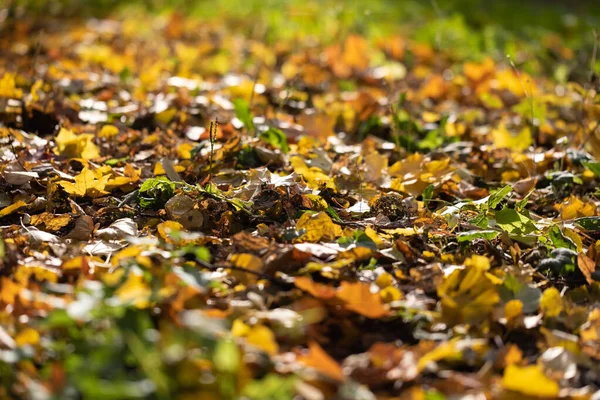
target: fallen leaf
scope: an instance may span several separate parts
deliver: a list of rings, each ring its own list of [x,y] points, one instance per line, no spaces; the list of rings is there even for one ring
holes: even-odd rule
[[[510,364],[506,367],[502,381],[502,385],[505,389],[531,396],[548,398],[557,397],[559,393],[560,388],[557,382],[547,377],[539,366],[535,365],[520,367],[514,364]]]
[[[360,282],[356,282],[352,283],[343,281],[341,284],[336,295],[337,298],[344,301],[347,309],[372,319],[381,318],[388,315],[388,311],[383,304],[381,297],[378,293],[371,293],[370,285]]]
[[[300,363],[313,368],[322,374],[337,381],[344,381],[344,375],[342,369],[339,364],[324,351],[319,344],[311,340],[308,344],[308,353],[297,356],[296,360]]]

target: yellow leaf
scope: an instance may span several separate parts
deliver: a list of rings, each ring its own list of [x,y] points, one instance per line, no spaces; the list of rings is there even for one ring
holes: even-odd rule
[[[182,224],[178,222],[174,221],[166,221],[159,224],[157,228],[159,234],[165,241],[173,240],[173,233],[185,230]]]
[[[279,352],[279,347],[275,339],[275,335],[273,333],[270,329],[263,325],[254,325],[246,335],[246,339],[247,343],[252,345],[263,350],[270,355],[275,355]]]
[[[382,288],[382,289],[392,285],[393,281],[393,279],[392,275],[386,272],[385,272],[380,275],[377,278],[375,282],[378,287]]]
[[[238,337],[244,337],[249,333],[251,329],[249,326],[239,319],[235,319],[233,322],[231,332],[232,335]]]
[[[15,74],[9,73],[5,73],[0,81],[0,97],[14,98],[18,98],[22,97],[22,90],[16,87],[16,78]]]
[[[118,135],[119,134],[119,130],[116,126],[112,125],[104,125],[100,130],[98,134],[99,137],[104,138],[111,138]]]
[[[462,351],[456,346],[458,339],[455,338],[448,342],[442,343],[439,345],[437,347],[420,358],[417,364],[417,370],[420,372],[424,370],[431,362],[435,362],[446,359],[460,359],[462,356]]]
[[[401,290],[393,286],[388,286],[380,291],[379,293],[381,298],[384,303],[389,303],[400,300],[403,296],[403,294]]]
[[[546,316],[551,317],[555,317],[559,315],[563,311],[563,307],[562,300],[560,293],[554,286],[545,290],[542,295],[540,301],[540,309],[544,314]]]
[[[115,267],[119,266],[120,262],[125,259],[137,257],[142,251],[140,247],[134,246],[130,246],[121,250],[114,255],[111,259],[111,264]]]
[[[290,163],[295,173],[304,177],[309,186],[316,189],[325,184],[326,188],[337,189],[333,178],[325,174],[320,168],[316,167],[308,167],[301,157],[297,156],[292,156],[290,159]]]
[[[231,261],[235,266],[254,271],[258,271],[262,269],[263,265],[262,260],[258,257],[252,254],[248,253],[239,253],[231,255]]]
[[[166,172],[161,162],[157,162],[154,167],[153,174],[155,176],[164,175],[167,173]],[[185,167],[181,165],[177,164],[173,166],[175,171],[177,172],[181,172],[185,171]]]
[[[14,279],[19,282],[23,283],[27,283],[30,279],[33,276],[37,281],[41,282],[46,281],[54,283],[58,282],[58,271],[49,269],[44,267],[32,265],[20,265],[17,269],[14,274]]]
[[[127,278],[124,284],[122,285],[116,290],[115,295],[124,303],[130,303],[139,308],[145,308],[149,306],[149,299],[152,293],[152,291],[145,280],[143,276],[134,273],[130,273]]]
[[[98,148],[92,141],[94,135],[90,134],[83,134],[77,135],[70,130],[62,127],[55,139],[56,144],[55,153],[70,158],[82,158],[87,160],[100,157],[100,153]]]
[[[48,212],[44,212],[44,213],[31,216],[31,224],[35,226],[43,225],[45,231],[55,232],[68,225],[71,220],[71,216],[67,214],[53,214]]]
[[[81,173],[75,177],[75,181],[74,183],[67,181],[59,181],[58,184],[64,188],[66,192],[72,195],[80,197],[88,196],[94,198],[103,196],[109,193],[104,190],[109,179],[109,176],[104,176],[99,172],[94,172],[85,166]]]
[[[490,266],[489,261],[486,257],[480,256],[473,256],[465,261],[465,268],[461,270],[454,270],[439,286],[437,292],[441,299],[442,311],[442,317],[448,324],[469,323],[479,322],[484,318],[490,315],[494,306],[499,300],[499,296],[495,286],[495,280],[487,272]]]
[[[504,309],[504,314],[507,320],[512,320],[518,317],[522,314],[523,307],[523,303],[519,300],[513,299],[515,300],[511,300],[505,304]]]
[[[304,229],[306,231],[299,240],[310,242],[327,241],[331,241],[342,235],[342,230],[340,226],[334,223],[328,215],[324,212],[320,212],[315,214],[311,214],[307,212],[301,216],[296,225],[296,230]]]
[[[0,210],[0,218],[4,217],[13,213],[19,209],[27,205],[25,201],[21,200],[18,201]]]
[[[29,345],[33,346],[38,344],[40,340],[40,336],[38,332],[31,328],[26,328],[18,334],[15,338],[15,342],[18,347]]]
[[[502,385],[505,389],[521,393],[526,395],[549,398],[558,396],[560,388],[557,382],[547,377],[539,366],[536,365],[521,367],[511,364],[506,367],[502,381]]]
[[[516,135],[514,135],[508,131],[504,123],[501,123],[499,127],[491,131],[492,140],[497,148],[508,148],[515,151],[522,151],[528,148],[533,142],[531,132],[529,127],[524,128]]]
[[[591,202],[585,203],[580,199],[572,194],[562,203],[556,206],[557,210],[561,213],[561,220],[568,220],[580,217],[584,217],[595,216],[596,212],[596,208],[595,204]]]

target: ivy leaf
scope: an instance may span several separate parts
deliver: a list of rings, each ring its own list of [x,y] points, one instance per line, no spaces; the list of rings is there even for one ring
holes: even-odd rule
[[[586,217],[576,218],[575,223],[584,229],[590,231],[600,231],[600,217],[596,216],[592,216],[590,217]]]
[[[175,183],[170,181],[167,177],[162,176],[154,178],[151,178],[145,181],[141,186],[139,190],[139,203],[142,208],[155,208],[155,209],[163,207],[168,200],[173,197],[176,187]]]

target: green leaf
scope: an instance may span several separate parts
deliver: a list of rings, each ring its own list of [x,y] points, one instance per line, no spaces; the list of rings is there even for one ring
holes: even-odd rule
[[[238,119],[242,122],[248,131],[254,132],[255,128],[253,121],[253,116],[250,109],[249,104],[243,99],[239,98],[234,100],[233,101],[235,114]]]
[[[581,227],[586,230],[593,231],[600,231],[600,217],[598,216],[593,216],[589,217],[583,217],[575,219],[575,223]]]
[[[139,190],[139,203],[142,208],[161,208],[174,194],[176,186],[174,182],[170,181],[167,177],[162,176],[160,177],[147,179],[141,186]]]
[[[493,192],[490,196],[488,200],[488,205],[490,209],[494,209],[512,190],[511,186],[507,185],[506,186],[500,189]]]
[[[489,220],[485,212],[483,212],[476,217],[468,221],[470,223],[478,227],[483,229],[488,228],[489,224]]]
[[[566,248],[576,250],[577,246],[568,238],[564,236],[558,226],[553,226],[548,233],[548,237],[556,248]]]
[[[496,221],[498,226],[509,233],[517,235],[526,235],[537,231],[537,228],[531,219],[513,209],[506,208],[495,213]]]
[[[595,162],[583,161],[582,164],[587,168],[593,172],[596,176],[596,177],[600,177],[600,162]]]
[[[431,199],[433,198],[434,188],[433,184],[430,184],[425,188],[423,192],[422,197],[425,207],[427,207]]]
[[[244,387],[243,394],[246,397],[253,400],[282,400],[294,398],[295,386],[297,380],[294,375],[287,376],[272,374],[268,374],[266,377],[259,381],[259,380],[252,381]]]
[[[229,339],[221,340],[216,345],[213,357],[213,361],[216,369],[221,372],[235,374],[239,370],[241,354],[236,343]]]
[[[473,241],[471,240],[478,239],[493,240],[499,235],[499,231],[489,230],[483,230],[479,231],[475,231],[461,232],[456,235],[458,242]]]
[[[286,136],[284,132],[276,128],[271,127],[266,131],[260,134],[261,139],[275,147],[281,149],[285,153],[289,152],[289,148]]]

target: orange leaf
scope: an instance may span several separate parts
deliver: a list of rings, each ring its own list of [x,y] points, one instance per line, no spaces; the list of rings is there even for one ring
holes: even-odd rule
[[[309,293],[315,297],[321,299],[330,299],[336,296],[336,289],[332,286],[321,284],[314,282],[311,278],[307,277],[297,277],[294,282],[297,287]]]
[[[358,282],[352,283],[346,282],[342,282],[341,286],[337,294],[337,298],[346,302],[346,306],[348,309],[367,317],[375,319],[388,315],[388,311],[384,306],[380,295],[378,294],[371,293],[369,284]]]
[[[305,355],[301,355],[296,358],[298,362],[306,366],[313,368],[322,374],[332,379],[339,381],[344,381],[344,375],[340,366],[328,353],[323,350],[319,344],[313,341],[309,341],[308,346],[308,353]]]

